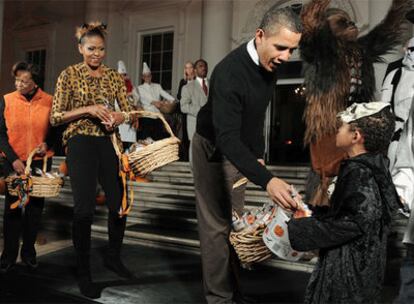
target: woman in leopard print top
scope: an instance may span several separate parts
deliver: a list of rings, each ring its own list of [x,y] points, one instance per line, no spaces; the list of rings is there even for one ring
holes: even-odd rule
[[[77,268],[78,282],[81,293],[87,297],[96,298],[100,296],[98,288],[91,282],[90,260],[91,226],[95,208],[95,196],[97,181],[102,185],[106,195],[106,203],[108,207],[108,222],[109,246],[105,259],[105,266],[119,275],[125,277],[133,276],[123,264],[120,258],[120,254],[126,222],[126,216],[120,217],[118,213],[120,208],[123,194],[122,182],[119,177],[118,172],[119,163],[110,138],[110,134],[117,131],[116,127],[122,123],[130,121],[127,112],[133,110],[127,100],[126,87],[120,74],[102,64],[105,56],[105,44],[106,26],[101,23],[84,24],[77,31],[79,52],[83,55],[83,62],[69,67],[62,72],[58,79],[52,107],[51,120],[51,125],[68,124],[63,136],[63,142],[67,149],[67,162],[74,200],[73,241],[77,257]],[[124,112],[113,112],[115,101]]]

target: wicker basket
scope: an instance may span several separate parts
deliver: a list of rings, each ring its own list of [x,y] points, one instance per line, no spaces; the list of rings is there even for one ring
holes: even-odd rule
[[[53,178],[38,176],[29,176],[32,182],[32,186],[29,195],[32,197],[53,197],[58,196],[62,185],[63,185],[63,179],[59,177],[53,177]],[[8,191],[12,196],[18,196],[18,192],[16,188],[13,187],[13,181],[18,178],[21,178],[18,176],[7,176],[6,180]],[[25,174],[27,177],[30,173],[30,170],[33,157],[36,153],[37,149],[34,149],[29,155],[26,163]],[[43,166],[42,171],[46,173],[47,163],[47,155],[43,159]]]
[[[265,228],[259,228],[253,232],[244,232],[246,231],[236,232],[232,231],[229,238],[230,242],[234,248],[238,256],[241,263],[247,265],[254,263],[260,262],[270,258],[272,255],[272,253],[264,243],[262,237]]]
[[[179,145],[180,141],[174,134],[162,114],[144,111],[134,111],[129,114],[134,114],[140,117],[159,119],[161,120],[166,130],[170,135],[170,137],[159,140],[143,148],[138,151],[129,153],[128,158],[129,164],[135,176],[144,176],[156,169],[179,159]]]

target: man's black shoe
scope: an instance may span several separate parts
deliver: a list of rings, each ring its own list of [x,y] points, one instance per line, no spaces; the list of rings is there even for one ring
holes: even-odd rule
[[[104,260],[104,266],[110,270],[114,272],[121,277],[129,279],[133,279],[134,277],[133,273],[128,270],[122,262],[120,258],[119,257],[115,258],[107,257]]]
[[[32,270],[36,269],[38,266],[38,264],[36,259],[35,257],[33,258],[22,258],[22,260],[23,264],[24,264],[29,268]]]
[[[15,263],[10,263],[3,261],[1,261],[0,264],[0,273],[3,274],[7,273],[9,271],[14,267]]]

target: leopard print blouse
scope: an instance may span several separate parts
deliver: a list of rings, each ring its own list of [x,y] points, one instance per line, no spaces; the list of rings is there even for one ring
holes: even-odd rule
[[[112,109],[115,108],[116,101],[122,111],[129,112],[134,110],[127,99],[126,87],[122,76],[114,70],[106,66],[102,65],[102,77],[92,77],[89,73],[86,64],[82,62],[78,64],[70,66],[61,73],[58,79],[54,95],[50,121],[53,126],[63,124],[63,119],[64,113],[81,107],[98,104],[103,104]],[[90,117],[83,117],[69,123],[63,135],[62,141],[65,147],[68,140],[75,135],[106,136],[109,134],[98,119]]]

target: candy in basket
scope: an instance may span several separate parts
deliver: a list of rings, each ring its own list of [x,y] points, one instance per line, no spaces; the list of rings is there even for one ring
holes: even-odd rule
[[[233,215],[233,225],[232,223],[233,230],[230,234],[229,240],[236,252],[242,264],[247,265],[266,260],[273,255],[263,242],[262,235],[266,226],[272,219],[275,208],[274,203],[265,203],[263,207],[244,212],[240,217],[234,210]]]
[[[32,160],[38,149],[34,149],[29,155],[26,163],[25,174],[21,175],[11,175],[6,178],[7,189],[11,195],[19,197],[15,203],[11,205],[11,209],[25,206],[29,201],[29,197],[53,197],[58,196],[62,185],[63,185],[63,180],[58,173],[54,173],[46,172],[47,164],[47,155],[43,159],[43,170],[36,168],[34,172],[32,172],[31,167]]]

